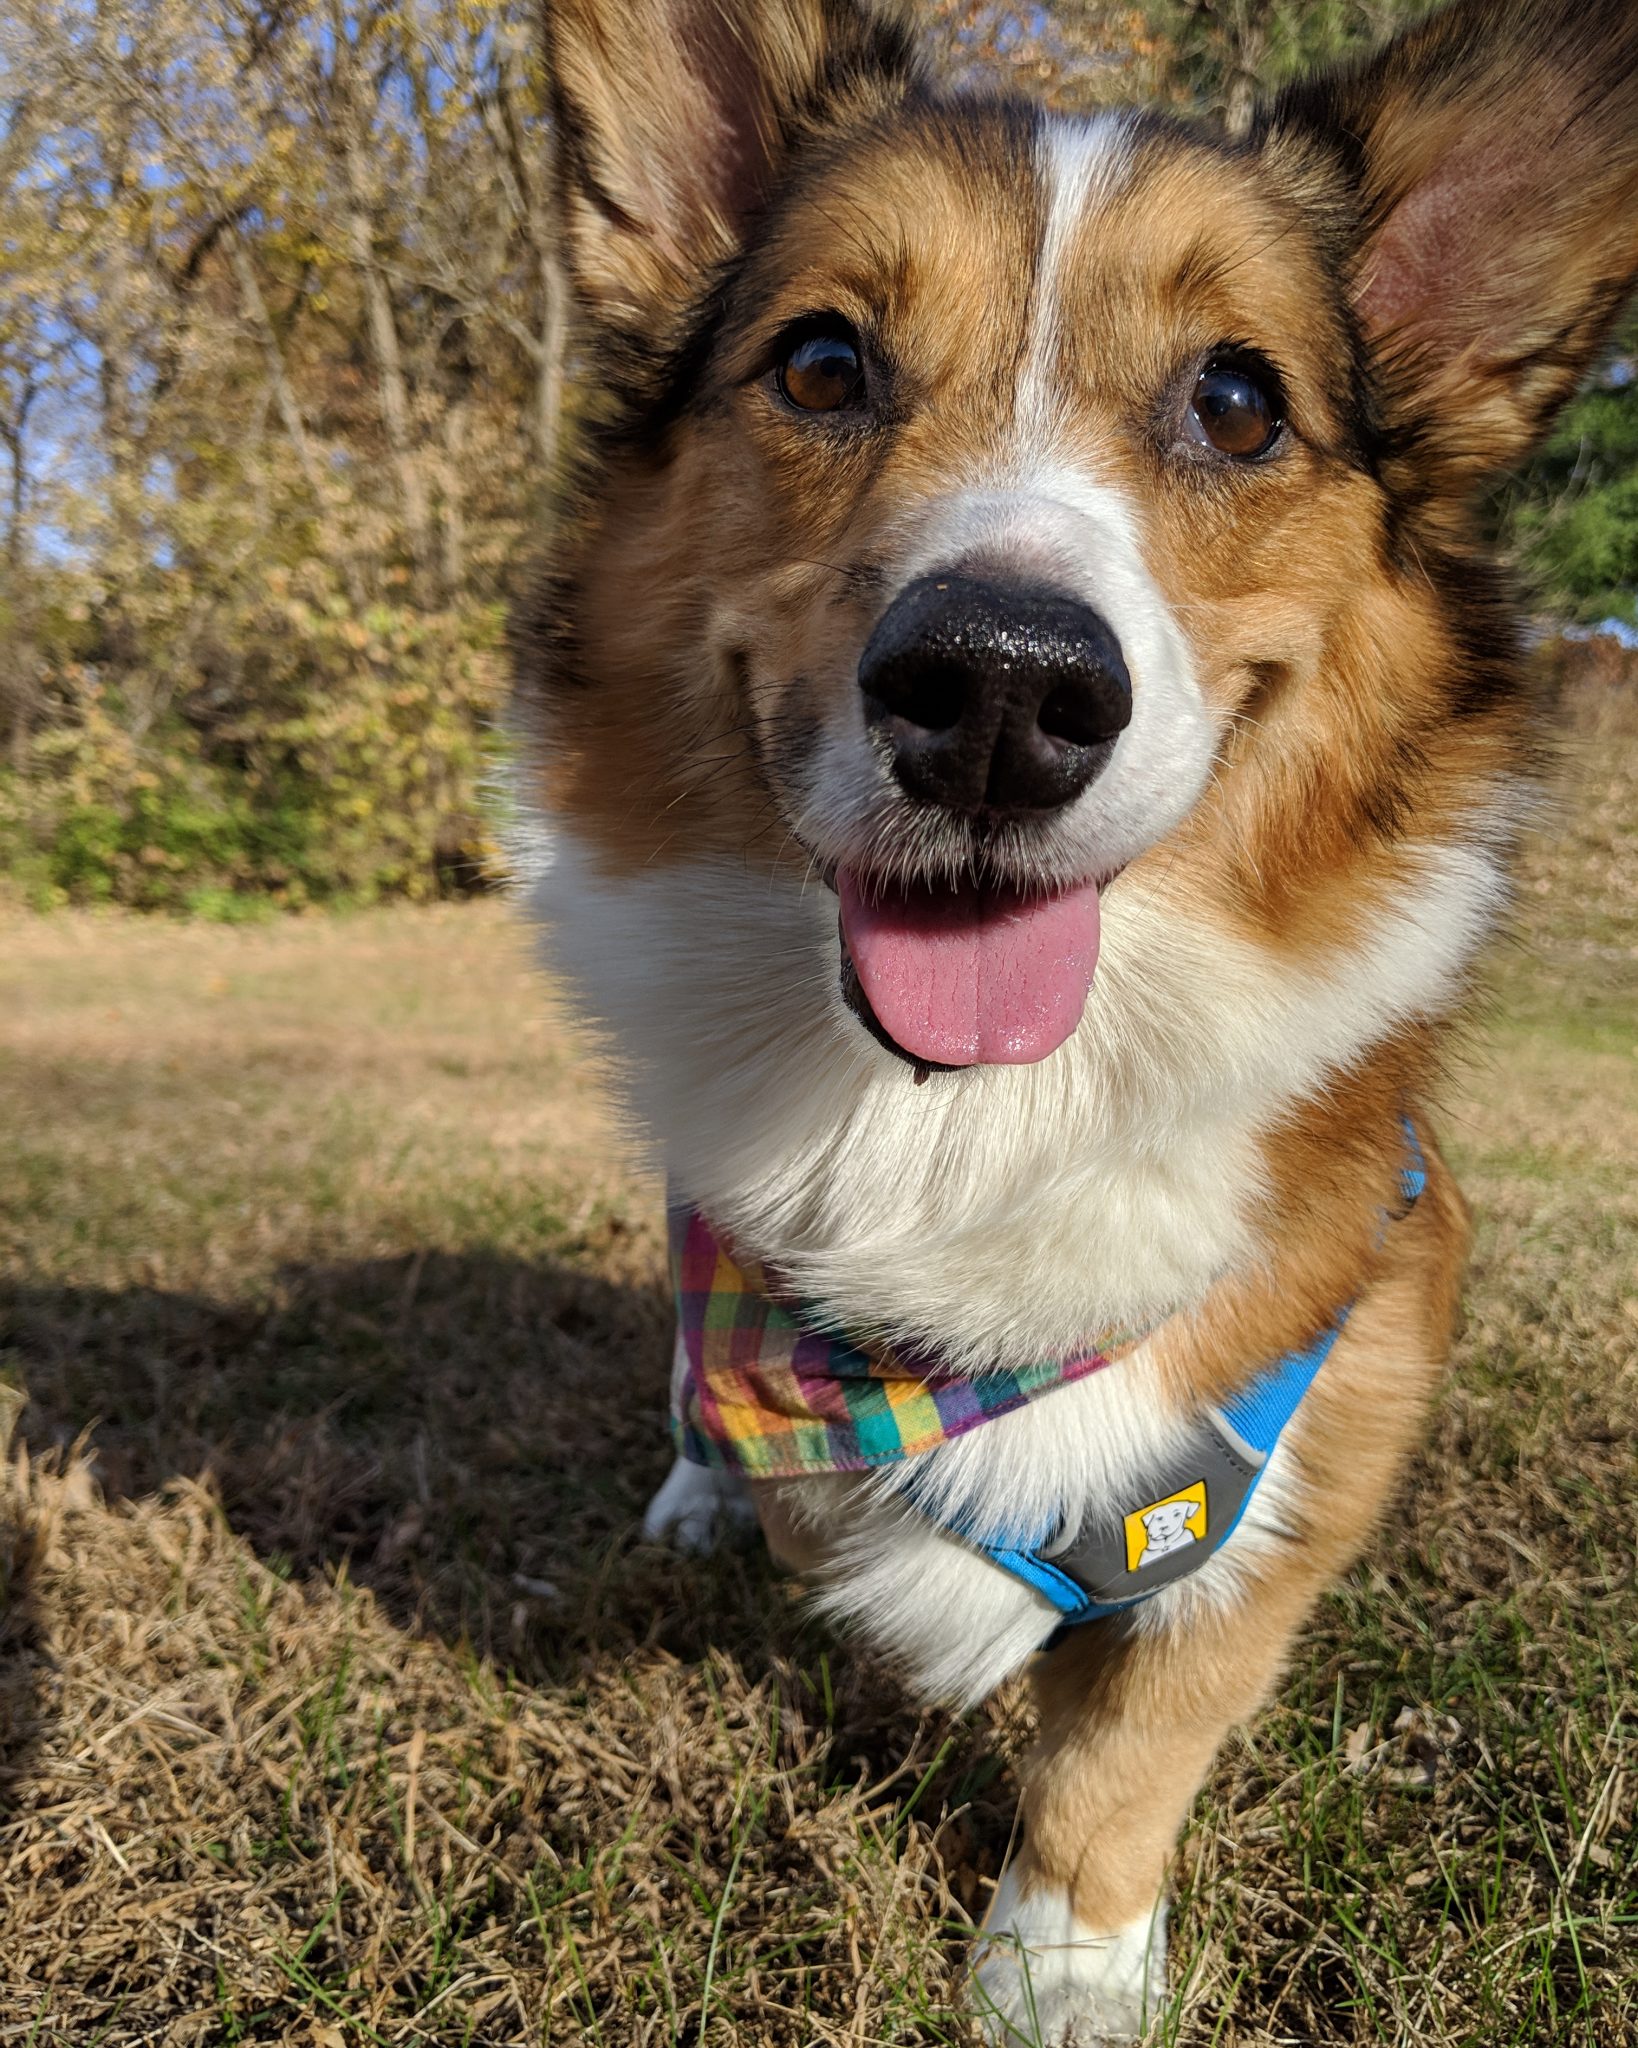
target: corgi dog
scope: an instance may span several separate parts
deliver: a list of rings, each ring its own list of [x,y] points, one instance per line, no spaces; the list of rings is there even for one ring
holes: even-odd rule
[[[519,629],[539,858],[530,888],[555,969],[604,1036],[634,1112],[662,1150],[678,1221],[680,1461],[649,1512],[649,1531],[705,1543],[751,1513],[827,1604],[928,1694],[968,1703],[1030,1665],[1040,1728],[1022,1783],[1022,1839],[982,1929],[963,1993],[997,2041],[1137,2038],[1164,1992],[1164,1888],[1172,1843],[1225,1732],[1266,1700],[1313,1602],[1371,1539],[1441,1381],[1467,1245],[1466,1213],[1428,1124],[1442,1056],[1500,917],[1538,753],[1517,596],[1487,532],[1483,497],[1572,394],[1638,277],[1638,13],[1629,0],[1458,0],[1357,68],[1302,81],[1263,107],[1246,137],[1127,109],[1068,118],[1020,98],[941,88],[903,16],[873,0],[547,0],[548,63],[584,407],[548,565]]]

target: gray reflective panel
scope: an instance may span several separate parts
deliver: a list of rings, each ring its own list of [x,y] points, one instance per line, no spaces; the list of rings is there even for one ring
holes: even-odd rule
[[[1127,1503],[1099,1503],[1068,1542],[1053,1547],[1049,1560],[1100,1604],[1135,1600],[1200,1568],[1225,1541],[1266,1461],[1213,1414],[1184,1453],[1145,1482],[1144,1497]]]

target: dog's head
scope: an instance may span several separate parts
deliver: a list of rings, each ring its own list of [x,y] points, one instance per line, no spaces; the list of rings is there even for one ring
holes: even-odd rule
[[[1151,1544],[1168,1543],[1187,1527],[1190,1517],[1197,1511],[1190,1502],[1172,1502],[1146,1510],[1141,1517]]]
[[[551,0],[548,28],[570,270],[582,321],[587,446],[546,599],[549,811],[602,878],[635,883],[700,862],[838,909],[844,944],[810,980],[813,1017],[880,1067],[891,1050],[928,1069],[1047,1062],[1078,1032],[1104,933],[1159,906],[1278,967],[1361,956],[1432,877],[1444,894],[1362,981],[1361,1029],[1386,1031],[1456,1000],[1460,969],[1490,909],[1492,854],[1524,747],[1516,625],[1474,504],[1525,453],[1590,361],[1638,270],[1638,13],[1628,0],[1464,0],[1363,68],[1286,94],[1243,142],[1138,113],[1063,119],[1016,99],[942,95],[925,77],[903,22],[859,0]],[[650,954],[646,971],[684,975],[727,977],[741,1016],[756,994],[721,932],[692,965]]]

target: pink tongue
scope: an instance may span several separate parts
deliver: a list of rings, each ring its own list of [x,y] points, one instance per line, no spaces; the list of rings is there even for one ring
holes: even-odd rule
[[[843,934],[864,992],[887,1034],[912,1057],[943,1066],[1031,1063],[1046,1058],[1071,1036],[1084,1010],[1099,953],[1099,897],[1090,883],[1049,898],[1030,899],[972,888],[877,891],[842,868],[837,876]]]

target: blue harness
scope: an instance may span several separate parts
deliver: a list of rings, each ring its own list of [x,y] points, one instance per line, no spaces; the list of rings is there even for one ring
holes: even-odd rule
[[[957,1517],[933,1514],[942,1529],[1051,1602],[1061,1618],[1058,1631],[1122,1613],[1200,1568],[1227,1543],[1240,1523],[1272,1455],[1349,1319],[1350,1302],[1312,1343],[1284,1354],[1233,1397],[1206,1411],[1189,1446],[1145,1483],[1146,1499],[1123,1512],[1104,1503],[1093,1507],[1078,1527],[978,1532]],[[1409,1117],[1405,1118],[1407,1157],[1400,1174],[1404,1214],[1428,1185],[1425,1158]]]

